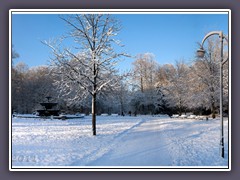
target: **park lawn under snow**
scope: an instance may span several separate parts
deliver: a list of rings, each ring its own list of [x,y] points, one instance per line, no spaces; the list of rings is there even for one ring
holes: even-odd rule
[[[97,136],[93,136],[91,130],[91,116],[86,116],[81,119],[58,120],[44,119],[18,118],[14,117],[12,120],[12,163],[13,167],[25,166],[67,166],[71,167],[79,166],[83,167],[95,166],[166,166],[170,167],[179,166],[215,166],[228,167],[228,121],[224,120],[225,148],[225,159],[221,158],[219,153],[220,125],[219,119],[202,120],[182,119],[174,119],[166,117],[139,116],[135,117],[126,117],[97,116]]]

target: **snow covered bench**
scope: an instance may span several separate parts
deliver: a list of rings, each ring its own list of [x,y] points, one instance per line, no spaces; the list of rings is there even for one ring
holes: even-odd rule
[[[187,118],[188,116],[183,114],[183,115],[180,116],[180,118]]]
[[[174,118],[178,118],[180,116],[177,114],[175,114],[170,117]]]
[[[195,119],[196,117],[196,115],[192,115],[188,116],[188,119]]]
[[[208,117],[206,116],[196,116],[196,119],[199,120],[208,120]]]
[[[77,113],[74,115],[79,116],[83,116],[83,117],[87,115],[85,114]]]

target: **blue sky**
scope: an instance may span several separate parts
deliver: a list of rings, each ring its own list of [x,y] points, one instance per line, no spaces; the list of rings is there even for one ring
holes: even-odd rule
[[[125,46],[120,51],[124,51],[133,56],[143,53],[152,53],[155,55],[155,59],[161,64],[172,63],[174,64],[176,60],[184,59],[186,62],[190,62],[195,56],[195,52],[198,48],[197,42],[201,42],[203,38],[208,32],[222,30],[227,36],[228,32],[228,14],[113,14],[121,23],[122,29],[116,39],[120,39]],[[19,53],[20,57],[14,61],[16,63],[22,61],[26,63],[30,67],[42,65],[46,65],[49,63],[50,49],[41,43],[41,40],[47,40],[59,37],[69,31],[66,25],[56,14],[12,14],[12,43],[16,51]],[[130,69],[134,58],[124,58],[124,61],[120,63],[118,68],[125,70]]]

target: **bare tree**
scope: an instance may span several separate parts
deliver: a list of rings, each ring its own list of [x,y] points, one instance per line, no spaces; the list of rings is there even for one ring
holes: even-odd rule
[[[120,42],[114,39],[120,29],[119,22],[110,15],[100,14],[78,14],[74,15],[62,16],[60,18],[68,24],[70,28],[70,32],[65,36],[61,38],[61,41],[67,38],[72,38],[77,45],[74,48],[81,52],[77,54],[72,52],[70,48],[63,48],[60,42],[45,42],[52,50],[54,56],[52,59],[52,64],[54,67],[54,74],[60,77],[56,82],[59,88],[61,93],[67,95],[71,94],[74,101],[78,100],[89,95],[92,97],[92,127],[93,135],[96,135],[96,104],[97,96],[106,86],[110,86],[114,87],[114,85],[117,81],[113,78],[116,71],[114,67],[117,63],[119,57],[125,55],[124,53],[117,53],[114,49],[114,44],[120,45]]]

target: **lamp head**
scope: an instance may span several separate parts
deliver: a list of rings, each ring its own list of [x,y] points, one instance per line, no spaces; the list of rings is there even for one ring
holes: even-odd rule
[[[197,50],[197,56],[201,58],[203,58],[205,54],[205,50],[201,47],[201,48]]]

